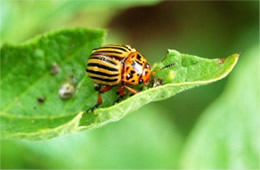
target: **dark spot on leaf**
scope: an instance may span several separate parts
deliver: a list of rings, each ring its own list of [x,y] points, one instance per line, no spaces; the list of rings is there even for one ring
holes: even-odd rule
[[[156,87],[164,84],[163,80],[159,78],[155,78],[153,79],[152,80],[152,87]]]
[[[223,64],[225,60],[225,58],[220,58],[219,60],[219,64]]]
[[[42,104],[46,101],[45,97],[38,97],[37,99],[38,103]]]
[[[98,84],[94,84],[94,88],[96,91],[100,91],[101,87],[102,86]]]
[[[76,85],[76,79],[74,75],[70,75],[70,82],[74,85]]]
[[[68,99],[72,97],[74,95],[75,89],[74,85],[70,83],[66,83],[62,85],[58,92],[59,95],[61,99]]]
[[[54,63],[52,63],[51,72],[52,75],[54,75],[58,74],[61,70],[58,64]]]

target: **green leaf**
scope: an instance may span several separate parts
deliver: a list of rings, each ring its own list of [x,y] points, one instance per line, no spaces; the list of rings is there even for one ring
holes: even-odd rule
[[[1,82],[0,86],[1,92],[0,117],[1,115],[1,137],[7,137],[24,138],[32,140],[37,140],[50,138],[77,131],[99,127],[107,123],[119,120],[129,113],[150,102],[164,99],[172,96],[180,92],[196,86],[207,84],[224,78],[232,69],[236,63],[239,55],[235,54],[225,59],[205,59],[195,56],[182,54],[174,50],[170,50],[162,62],[157,63],[153,68],[155,70],[173,62],[177,65],[159,72],[154,76],[163,80],[164,84],[155,88],[147,87],[139,93],[124,100],[118,104],[112,105],[117,98],[116,88],[102,95],[104,101],[102,108],[96,109],[94,113],[86,114],[84,111],[94,105],[97,99],[97,93],[93,88],[93,81],[85,75],[85,66],[92,49],[100,46],[104,35],[103,31],[99,30],[76,29],[74,30],[65,30],[44,35],[26,44],[14,46],[10,45],[4,45],[1,49]],[[68,99],[61,99],[58,93],[59,89],[67,82],[76,89],[74,95]],[[55,62],[61,71],[55,75],[50,73]]]
[[[184,143],[182,137],[170,119],[166,115],[158,114],[162,110],[155,105],[145,105],[140,112],[141,114],[128,115],[127,119],[123,119],[118,122],[94,130],[81,133],[77,133],[66,135],[48,140],[32,142],[17,140],[0,140],[1,152],[1,169],[16,169],[20,168],[27,169],[73,169],[77,168],[84,169],[131,169],[166,168],[172,168],[176,167],[180,149]],[[34,158],[45,161],[34,161]]]
[[[259,124],[259,103],[260,99],[259,76],[259,45],[251,51],[243,54],[243,60],[243,65],[238,65],[234,73],[228,82],[227,87],[223,93],[203,114],[197,125],[192,132],[187,142],[187,146],[185,147],[182,159],[182,167],[185,169],[192,169],[190,168],[200,169],[259,169],[259,159],[260,149],[259,145],[260,141]]]

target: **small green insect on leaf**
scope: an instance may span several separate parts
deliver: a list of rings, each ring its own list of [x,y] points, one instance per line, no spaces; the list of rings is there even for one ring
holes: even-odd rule
[[[0,95],[1,99],[0,108],[0,118],[1,136],[7,138],[22,138],[30,140],[39,140],[46,139],[78,131],[99,127],[107,123],[119,120],[131,112],[151,102],[165,99],[178,93],[196,86],[204,85],[221,79],[228,75],[235,65],[238,59],[239,55],[235,54],[223,59],[206,59],[191,55],[182,54],[174,50],[169,50],[166,56],[162,61],[155,64],[153,70],[158,69],[175,62],[175,65],[166,69],[161,70],[154,75],[154,80],[158,80],[157,86],[152,86],[152,80],[147,88],[135,95],[127,97],[119,103],[115,104],[114,103],[118,97],[116,94],[117,87],[106,93],[102,94],[103,104],[92,113],[84,112],[96,103],[97,97],[97,93],[94,89],[94,83],[85,73],[87,60],[93,49],[101,46],[105,32],[100,30],[83,29],[67,29],[43,35],[31,41],[21,45],[3,45],[1,48],[1,70]]]

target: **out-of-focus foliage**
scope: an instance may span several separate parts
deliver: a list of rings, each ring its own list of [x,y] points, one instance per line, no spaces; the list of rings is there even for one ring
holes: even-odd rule
[[[80,26],[90,27],[92,28],[105,26],[116,13],[117,11],[134,6],[141,5],[151,5],[155,4],[159,2],[158,0],[152,0],[139,1],[137,0],[123,1],[113,0],[111,1],[81,0],[23,0],[1,0],[0,15],[0,27],[1,39],[0,44],[7,41],[10,42],[20,42],[33,36],[33,35],[45,32],[48,30],[56,28]]]
[[[81,168],[177,168],[194,166],[201,167],[218,166],[218,168],[234,167],[239,170],[248,167],[255,167],[259,169],[259,150],[249,147],[258,141],[252,141],[255,133],[259,134],[259,126],[252,128],[259,119],[259,115],[247,117],[245,112],[240,113],[248,108],[255,113],[259,113],[259,100],[251,103],[250,91],[254,94],[260,93],[255,90],[239,92],[242,85],[249,86],[255,82],[255,87],[260,87],[259,82],[254,79],[259,76],[259,71],[254,72],[254,77],[248,76],[248,84],[238,78],[239,74],[246,75],[248,64],[252,57],[258,58],[255,64],[259,62],[259,51],[251,55],[246,52],[257,44],[259,49],[259,1],[219,1],[211,2],[201,1],[187,2],[175,1],[149,2],[145,1],[122,6],[121,2],[132,3],[128,1],[93,1],[96,7],[86,5],[87,1],[41,1],[1,0],[0,11],[1,44],[5,42],[22,42],[37,34],[49,31],[56,28],[79,26],[97,28],[103,27],[108,29],[108,37],[106,43],[118,43],[129,44],[139,50],[152,63],[159,61],[165,54],[165,49],[177,49],[183,53],[194,54],[207,58],[218,58],[237,52],[242,54],[235,74],[231,73],[228,78],[213,84],[200,88],[195,88],[166,100],[150,104],[120,121],[98,129],[66,136],[47,141],[35,142],[28,142],[9,140],[1,140],[1,168]],[[241,102],[243,100],[247,105],[241,105],[233,110],[232,97],[236,97],[235,101]],[[216,156],[213,149],[204,155],[202,151],[206,151],[205,146],[208,150],[212,147],[221,149]],[[206,135],[210,140],[216,140],[212,144],[202,140]],[[221,112],[225,107],[229,111],[226,116]],[[228,91],[234,91],[237,96],[233,96]],[[222,133],[214,127],[225,129]],[[233,142],[238,136],[242,141]],[[239,116],[233,118],[237,111]],[[224,87],[228,80],[228,88]],[[198,120],[203,112],[202,120]],[[197,147],[193,142],[199,142]],[[206,121],[213,121],[211,125]],[[218,125],[219,121],[223,126]],[[202,159],[212,161],[207,162]],[[217,118],[216,122],[212,119]]]
[[[161,111],[156,107],[150,106],[152,107],[145,107],[140,110],[140,114],[130,114],[127,118],[120,121],[86,133],[75,134],[40,142],[12,141],[9,140],[1,141],[1,151],[2,167],[9,168],[25,167],[30,168],[115,168],[121,168],[125,167],[130,168],[169,168],[177,166],[178,155],[183,142],[174,125],[169,121],[165,115],[157,114]]]
[[[244,169],[255,169],[259,168],[260,139],[259,128],[259,117],[260,115],[259,110],[260,92],[259,83],[260,77],[255,75],[259,70],[259,59],[258,57],[259,47],[257,47],[244,53],[242,57],[246,57],[243,65],[237,68],[232,78],[228,82],[227,86],[224,92],[204,113],[188,139],[184,151],[184,156],[182,162],[183,168],[187,169],[192,168],[203,169],[207,168]]]

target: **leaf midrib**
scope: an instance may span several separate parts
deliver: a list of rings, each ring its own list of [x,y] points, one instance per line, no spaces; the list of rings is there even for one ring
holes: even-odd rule
[[[30,136],[37,135],[45,133],[50,133],[50,131],[54,132],[64,128],[64,127],[69,126],[69,125],[74,123],[75,119],[77,119],[79,116],[79,120],[80,120],[83,114],[83,112],[79,112],[77,115],[76,113],[74,118],[73,116],[73,119],[69,121],[64,124],[61,125],[54,128],[48,128],[40,129],[34,132],[18,132],[12,133],[14,132],[10,133],[4,133],[4,135],[9,135],[10,137],[26,135],[24,136]],[[78,121],[77,126],[78,126],[80,121]]]
[[[139,93],[138,93],[130,98],[127,99],[129,99],[137,97],[142,94],[143,96],[145,92],[146,93],[153,91],[157,91],[157,90],[173,86],[173,87],[192,85],[197,85],[208,84],[212,82],[214,82],[223,78],[227,76],[232,70],[236,64],[238,60],[239,57],[237,56],[236,55],[235,60],[229,68],[230,69],[225,70],[224,74],[221,74],[212,79],[200,81],[195,81],[179,83],[171,83],[164,85],[153,88],[148,89]],[[127,100],[123,100],[123,101],[115,105],[113,105],[108,108],[101,108],[96,110],[96,111],[101,112],[104,110],[109,109],[114,109],[114,107],[121,107],[119,106],[126,102],[127,102]]]
[[[229,69],[225,70],[224,74],[221,74],[217,76],[213,79],[200,81],[196,81],[180,83],[172,83],[157,87],[148,89],[137,94],[115,105],[113,105],[107,108],[101,108],[97,109],[94,113],[96,113],[96,111],[101,112],[105,110],[110,110],[115,108],[113,107],[119,107],[126,102],[128,102],[128,99],[134,98],[139,96],[140,95],[146,95],[143,93],[149,93],[152,91],[169,87],[174,87],[189,85],[196,85],[207,84],[216,81],[225,77],[229,73],[230,73],[233,68],[236,64],[238,60],[238,57],[236,57],[234,62],[233,62],[232,66],[229,67]],[[77,114],[78,113],[72,113],[68,114],[59,115],[51,116],[46,116],[36,117],[28,116],[22,115],[24,116],[19,115],[20,118],[25,119],[52,119],[65,117],[70,116]],[[3,112],[1,112],[0,116],[5,116],[10,115]],[[83,106],[85,104],[84,102]],[[82,78],[85,79],[87,78]]]

